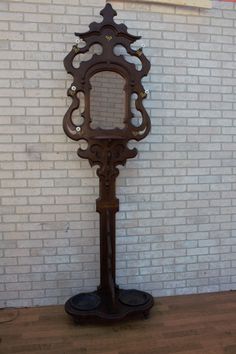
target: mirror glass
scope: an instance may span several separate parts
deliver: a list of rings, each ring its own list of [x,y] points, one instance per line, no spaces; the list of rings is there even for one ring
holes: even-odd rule
[[[90,95],[90,113],[92,121],[91,126],[93,128],[111,129],[124,127],[125,109],[125,90],[124,92],[125,84],[125,79],[120,75],[114,72],[106,71],[101,71],[91,77],[90,82],[92,88]]]

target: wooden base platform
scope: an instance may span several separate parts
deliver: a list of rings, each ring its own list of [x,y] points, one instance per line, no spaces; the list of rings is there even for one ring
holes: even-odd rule
[[[65,305],[65,311],[73,318],[75,322],[81,324],[81,323],[111,322],[117,322],[128,318],[137,316],[141,314],[144,318],[148,318],[150,309],[154,306],[154,300],[152,296],[145,292],[137,290],[122,290],[117,287],[114,298],[114,305],[110,304],[109,301],[103,292],[99,288],[97,291],[90,293],[81,293],[70,298]]]
[[[55,306],[14,310],[16,309],[0,310],[0,354],[7,354],[13,353],[22,354],[236,354],[236,291],[231,292],[159,298],[152,309],[148,320],[140,319],[106,325],[75,325],[74,321],[65,313],[63,306]]]

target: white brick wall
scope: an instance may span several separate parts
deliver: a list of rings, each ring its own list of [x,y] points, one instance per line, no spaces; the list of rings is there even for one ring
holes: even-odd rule
[[[156,296],[236,289],[236,137],[235,109],[236,81],[236,6],[232,3],[214,2],[214,8],[210,10],[159,5],[127,3],[114,1],[114,7],[119,11],[118,20],[125,21],[131,33],[144,36],[137,47],[142,43],[146,44],[145,54],[150,58],[152,65],[149,77],[145,79],[145,87],[151,90],[145,104],[152,118],[152,133],[138,145],[139,155],[122,167],[118,182],[118,192],[121,203],[121,210],[117,217],[117,253],[118,283],[125,287],[135,287],[150,291]],[[98,12],[104,6],[105,0],[41,0],[19,1],[9,0],[0,2],[0,105],[0,135],[1,218],[0,243],[0,306],[26,306],[63,303],[69,296],[79,291],[94,289],[99,281],[99,259],[98,216],[95,212],[95,200],[98,194],[98,180],[93,169],[76,155],[77,144],[67,139],[62,130],[62,119],[69,103],[65,93],[72,80],[65,72],[62,61],[74,42],[74,31],[86,31],[91,21],[99,19]]]

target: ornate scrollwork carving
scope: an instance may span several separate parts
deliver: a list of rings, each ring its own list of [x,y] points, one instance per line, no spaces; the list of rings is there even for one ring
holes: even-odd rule
[[[98,176],[101,177],[108,178],[108,175],[111,179],[113,176],[117,177],[119,171],[115,166],[121,165],[125,165],[127,159],[135,157],[137,154],[137,149],[130,150],[127,146],[127,141],[111,139],[108,139],[101,141],[94,139],[95,140],[90,140],[90,144],[86,150],[79,149],[78,154],[81,158],[88,159],[91,166],[99,165],[99,169],[97,171]]]
[[[125,24],[115,24],[114,18],[117,14],[113,9],[111,5],[107,4],[101,12],[104,20],[100,23],[93,22],[90,26],[90,31],[83,33],[75,33],[75,35],[80,37],[85,43],[84,47],[80,48],[75,44],[71,51],[65,58],[64,63],[67,72],[71,74],[74,79],[72,84],[68,90],[68,96],[72,97],[72,102],[68,110],[65,115],[63,125],[65,133],[72,139],[78,141],[84,138],[88,143],[88,148],[85,152],[79,148],[78,153],[80,157],[89,159],[91,165],[97,164],[99,165],[106,164],[105,160],[92,152],[94,149],[94,145],[106,145],[105,139],[116,140],[120,143],[112,143],[112,149],[116,149],[118,154],[117,146],[123,146],[122,158],[114,158],[114,153],[112,152],[110,167],[119,163],[124,164],[127,158],[135,156],[137,152],[132,152],[124,146],[129,140],[133,139],[137,141],[143,139],[148,133],[150,129],[150,119],[143,105],[143,99],[147,96],[141,82],[142,78],[147,75],[151,65],[143,53],[142,47],[134,51],[130,45],[141,37],[130,35]],[[91,88],[90,79],[93,75],[100,71],[112,71],[118,73],[125,79],[126,83],[125,90],[127,99],[126,102],[126,112],[123,129],[118,128],[105,130],[100,128],[92,129],[89,105],[89,96]],[[73,65],[73,61],[76,56],[82,54],[87,53],[93,44],[98,44],[102,46],[103,50],[100,55],[94,54],[90,60],[83,62],[77,69]],[[84,120],[80,126],[76,126],[72,120],[72,113],[80,107],[80,101],[78,97],[78,92],[84,93],[85,97],[85,109],[83,114]],[[123,55],[118,56],[114,54],[114,46],[121,45],[126,49],[128,54],[139,59],[142,65],[141,70],[137,70],[134,64],[126,61]],[[135,104],[137,110],[141,113],[142,117],[141,124],[137,126],[132,125],[131,97],[134,92],[138,95]]]

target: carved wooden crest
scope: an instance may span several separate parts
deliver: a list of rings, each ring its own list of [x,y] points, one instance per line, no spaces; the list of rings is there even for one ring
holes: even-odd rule
[[[71,51],[65,58],[64,63],[66,69],[73,77],[73,82],[68,90],[68,94],[72,99],[72,103],[65,115],[63,125],[65,133],[72,139],[77,141],[82,139],[87,141],[88,145],[86,150],[78,149],[78,156],[88,159],[91,165],[98,164],[102,169],[97,173],[108,172],[106,164],[109,163],[110,168],[120,164],[125,164],[127,158],[135,157],[137,153],[137,149],[129,150],[127,147],[127,142],[132,139],[137,141],[142,139],[150,132],[150,119],[143,105],[143,100],[147,95],[141,82],[142,78],[148,74],[151,65],[143,53],[142,48],[135,50],[131,49],[131,44],[142,37],[130,35],[127,31],[127,27],[123,24],[116,24],[113,17],[118,14],[113,9],[111,5],[107,4],[104,9],[100,12],[103,17],[103,21],[99,23],[94,22],[89,25],[90,31],[83,33],[74,33],[85,42],[85,46],[81,48],[77,45],[74,45]],[[125,80],[125,107],[124,128],[109,129],[91,128],[90,101],[91,86],[90,80],[97,72],[108,71],[115,72],[122,76]],[[98,44],[102,46],[102,52],[100,55],[94,54],[90,60],[84,62],[77,68],[73,66],[73,62],[76,56],[87,53],[93,44]],[[80,100],[78,95],[81,91],[84,95],[85,99],[85,108],[82,114],[83,118],[83,123],[76,127],[72,120],[72,113],[80,107]],[[114,48],[118,45],[123,46],[130,56],[138,58],[142,65],[141,70],[137,70],[135,65],[127,61],[123,55],[115,55]],[[137,96],[135,103],[136,109],[142,114],[142,122],[137,126],[132,123],[133,114],[131,108],[131,97],[134,92]],[[104,150],[110,151],[109,162],[103,157],[108,155]]]

